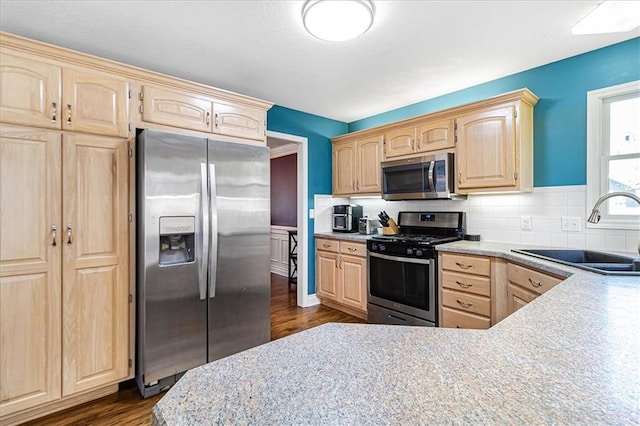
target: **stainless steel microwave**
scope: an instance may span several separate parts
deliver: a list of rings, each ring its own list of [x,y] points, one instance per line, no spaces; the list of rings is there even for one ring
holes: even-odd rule
[[[382,198],[386,200],[446,199],[455,199],[466,198],[466,195],[455,194],[454,153],[442,153],[405,159],[382,162]]]

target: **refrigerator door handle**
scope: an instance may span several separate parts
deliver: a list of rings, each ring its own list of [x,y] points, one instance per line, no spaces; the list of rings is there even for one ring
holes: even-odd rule
[[[199,282],[200,300],[206,299],[207,266],[207,262],[209,257],[209,209],[207,185],[207,163],[201,163],[201,181],[200,196],[201,218],[201,227],[202,231],[200,237],[200,243],[202,258],[199,266]]]
[[[217,257],[218,245],[218,226],[217,203],[216,183],[215,164],[209,164],[210,201],[211,211],[211,240],[211,245],[209,253],[209,297],[214,299],[216,290],[217,265],[218,255]]]

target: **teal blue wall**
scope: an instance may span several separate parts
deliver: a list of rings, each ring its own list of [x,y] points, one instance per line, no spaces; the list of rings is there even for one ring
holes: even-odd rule
[[[361,130],[435,111],[476,101],[526,87],[535,93],[540,99],[534,109],[534,186],[586,185],[586,92],[597,89],[640,79],[640,37],[631,40],[529,70],[496,80],[350,123],[349,132]],[[526,54],[526,50],[513,54]]]
[[[278,106],[271,108],[268,113],[268,130],[306,137],[309,142],[309,183],[308,202],[309,208],[314,208],[314,194],[331,194],[331,138],[338,135],[365,129],[480,100],[525,87],[533,91],[540,99],[534,110],[534,186],[581,185],[586,184],[586,92],[597,89],[640,79],[640,37],[499,79],[347,124],[337,121]],[[315,241],[313,235],[313,219],[308,223],[309,294],[315,294]]]
[[[308,205],[310,209],[314,207],[314,194],[332,194],[332,155],[330,138],[349,132],[347,123],[329,119],[276,105],[267,112],[267,126],[268,130],[305,137],[308,139]],[[312,218],[308,223],[309,234],[307,240],[309,266],[308,270],[309,294],[315,294],[315,240],[313,236],[314,223]]]

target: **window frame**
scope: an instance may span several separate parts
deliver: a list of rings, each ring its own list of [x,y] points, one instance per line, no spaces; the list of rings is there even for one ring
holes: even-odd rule
[[[608,192],[608,177],[603,175],[605,169],[603,160],[605,140],[604,134],[605,128],[605,112],[604,105],[606,100],[612,98],[630,94],[636,92],[640,92],[640,80],[587,92],[587,157],[586,218],[590,215],[593,208],[600,196]],[[587,228],[638,230],[640,230],[640,215],[627,216],[617,215],[604,215],[598,224],[586,223]],[[603,205],[600,210],[607,206]],[[607,152],[606,157],[610,157]]]

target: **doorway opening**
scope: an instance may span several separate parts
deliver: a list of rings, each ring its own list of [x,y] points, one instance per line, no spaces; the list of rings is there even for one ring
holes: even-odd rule
[[[301,307],[316,305],[320,302],[315,295],[308,295],[308,243],[309,235],[308,212],[308,138],[272,131],[267,131],[267,145],[274,151],[287,155],[296,154],[297,176],[297,204],[296,208],[297,228],[297,278],[296,293],[297,305]]]

